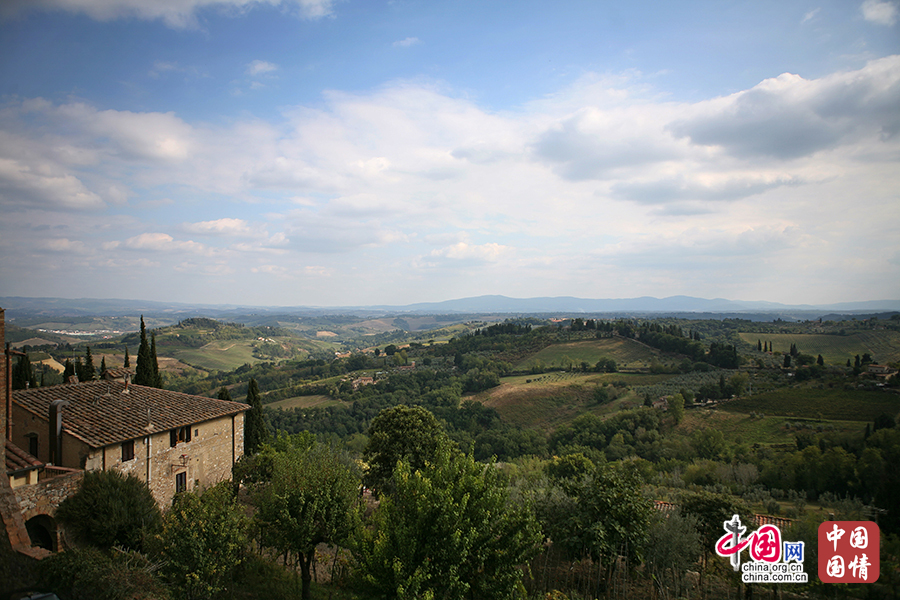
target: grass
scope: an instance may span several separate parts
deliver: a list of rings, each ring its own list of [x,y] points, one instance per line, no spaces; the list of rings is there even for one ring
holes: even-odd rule
[[[517,364],[516,369],[528,368],[532,365],[539,363],[546,365],[561,365],[566,357],[578,364],[584,362],[593,365],[602,358],[611,358],[617,362],[620,368],[624,367],[633,368],[650,366],[651,361],[659,355],[653,350],[635,341],[622,338],[604,338],[551,345]]]
[[[677,429],[688,435],[699,429],[706,429],[712,427],[722,432],[728,441],[750,444],[794,444],[796,432],[788,426],[796,421],[788,417],[774,416],[767,413],[763,416],[757,416],[720,410],[691,409],[685,412],[684,419]],[[860,433],[865,427],[865,423],[860,421],[823,421],[824,422],[809,425],[813,427],[820,425],[834,431]]]
[[[593,404],[593,393],[596,385],[623,382],[630,386],[650,384],[665,379],[667,375],[652,375],[619,373],[603,374],[558,373],[529,376],[516,376],[503,378],[500,386],[477,395],[475,399],[497,410],[503,420],[516,426],[550,431],[585,412],[604,413],[624,408],[623,403],[637,401],[630,395],[624,395],[612,403],[601,405]]]
[[[271,408],[280,408],[284,409],[303,408],[324,408],[334,406],[346,407],[347,404],[326,395],[310,395],[308,396],[299,396],[285,399],[270,403],[266,403],[264,407]]]
[[[253,340],[216,340],[200,348],[166,349],[166,353],[190,365],[207,370],[231,371],[245,364],[255,364],[261,361],[253,356]]]
[[[775,351],[785,353],[789,351],[791,344],[796,344],[801,353],[816,356],[821,354],[827,364],[845,364],[848,359],[853,360],[856,355],[862,356],[866,352],[870,353],[877,362],[884,363],[900,360],[900,332],[890,331],[872,331],[846,335],[808,334],[781,334],[739,333],[743,341],[755,346],[758,340],[765,342],[771,342]]]
[[[753,412],[771,415],[798,418],[870,422],[883,412],[895,418],[900,410],[900,397],[892,393],[837,389],[783,388],[748,397],[744,397],[721,405],[721,409],[728,412],[749,413]]]

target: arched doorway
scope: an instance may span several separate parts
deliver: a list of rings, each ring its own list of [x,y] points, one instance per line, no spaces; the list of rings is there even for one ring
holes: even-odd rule
[[[34,517],[26,521],[26,529],[32,545],[41,548],[52,551],[57,551],[57,528],[54,519],[48,515],[41,514]]]

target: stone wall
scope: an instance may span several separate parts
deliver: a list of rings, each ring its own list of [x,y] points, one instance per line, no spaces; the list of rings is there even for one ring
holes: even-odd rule
[[[106,470],[113,469],[132,474],[148,484],[154,497],[163,509],[169,507],[176,491],[176,476],[183,474],[187,490],[206,489],[221,481],[231,479],[232,463],[243,455],[243,413],[191,425],[191,442],[179,442],[172,448],[170,441],[170,432],[166,430],[134,441],[134,458],[123,462],[121,444],[116,444],[90,452],[85,465],[86,470]]]

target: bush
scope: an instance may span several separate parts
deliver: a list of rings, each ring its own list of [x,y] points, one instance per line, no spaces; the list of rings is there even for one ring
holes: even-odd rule
[[[78,491],[60,504],[56,517],[77,541],[103,549],[119,546],[137,551],[142,548],[144,535],[158,528],[162,522],[160,510],[147,485],[131,474],[125,475],[118,471],[89,471],[85,473]]]
[[[156,566],[143,555],[132,551],[127,552],[118,550],[106,551],[88,547],[72,549],[51,556],[40,562],[39,571],[43,589],[52,591],[59,596],[68,600],[161,600],[169,598],[168,592],[155,575]]]

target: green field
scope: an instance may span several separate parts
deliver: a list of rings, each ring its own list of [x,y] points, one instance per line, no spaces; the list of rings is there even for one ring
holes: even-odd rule
[[[326,395],[311,395],[309,396],[299,396],[278,401],[264,404],[265,408],[280,408],[284,409],[303,408],[324,408],[334,406],[346,407],[347,404]]]
[[[598,405],[593,402],[593,393],[598,384],[623,383],[629,386],[654,384],[670,376],[660,375],[618,373],[604,374],[588,374],[559,372],[536,375],[507,377],[502,379],[500,386],[477,395],[476,399],[487,406],[495,408],[504,421],[523,428],[533,428],[549,431],[585,412],[607,413],[626,408],[623,403],[639,403],[632,394],[627,394],[608,404]]]
[[[537,363],[547,366],[561,366],[566,358],[571,359],[576,365],[584,362],[593,365],[602,358],[611,358],[617,362],[619,368],[639,368],[648,367],[653,359],[658,355],[655,351],[635,341],[623,338],[605,338],[552,345],[545,348],[516,365],[518,369],[528,368]]]
[[[796,344],[801,353],[816,356],[821,354],[826,363],[844,365],[848,359],[853,360],[856,355],[862,355],[867,352],[879,363],[893,362],[900,360],[900,332],[884,331],[859,332],[851,335],[803,334],[783,334],[739,333],[743,341],[755,346],[758,340],[772,343],[774,350],[783,353],[789,352],[791,344]]]
[[[751,412],[797,418],[854,421],[872,421],[883,412],[895,418],[900,410],[900,396],[893,393],[835,389],[783,388],[748,397],[741,398],[720,405],[721,410],[730,412],[747,413]]]
[[[216,370],[229,371],[248,363],[255,364],[261,361],[253,356],[253,346],[254,340],[216,340],[200,348],[166,349],[166,353],[190,365],[207,370]]]
[[[763,416],[753,417],[749,415],[718,410],[693,409],[686,411],[684,419],[678,429],[689,434],[695,430],[713,428],[721,431],[727,440],[737,443],[756,444],[794,444],[796,431],[787,425],[795,423],[790,417],[772,416],[768,413]],[[820,423],[810,423],[811,428],[821,425],[832,431],[858,433],[864,431],[865,423],[858,421],[827,421]]]

